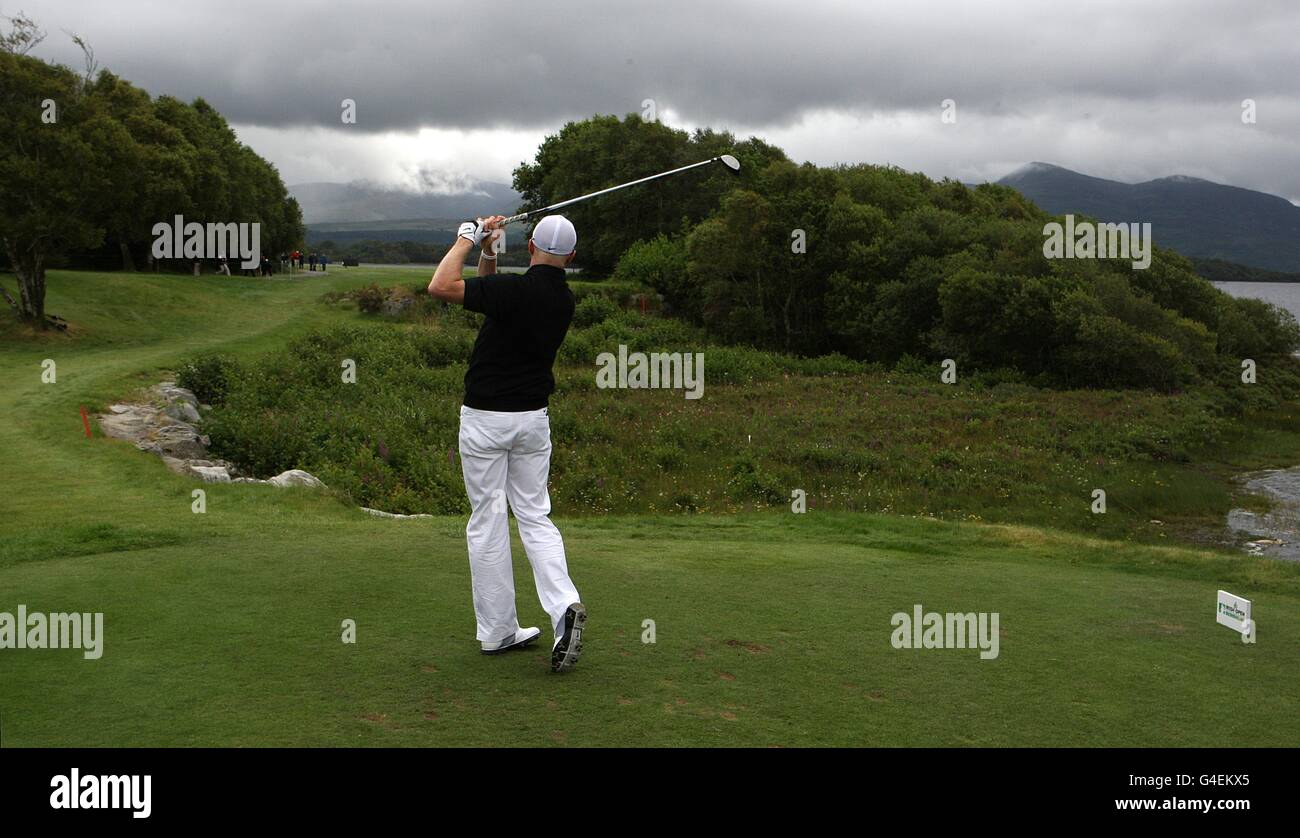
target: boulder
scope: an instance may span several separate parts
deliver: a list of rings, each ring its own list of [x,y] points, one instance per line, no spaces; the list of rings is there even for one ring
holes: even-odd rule
[[[207,450],[212,440],[198,429],[202,419],[200,411],[212,410],[210,406],[200,405],[194,393],[171,382],[161,382],[150,391],[163,404],[114,404],[99,419],[101,428],[107,437],[132,442],[139,449],[159,456],[172,472],[212,483],[246,483],[269,484],[279,487],[303,486],[313,488],[324,488],[324,484],[308,472],[297,469],[286,471],[269,480],[262,480],[239,476],[237,468],[227,461],[209,459]]]
[[[189,472],[196,476],[200,477],[204,482],[213,483],[225,483],[232,482],[231,476],[225,467],[217,466],[203,466],[190,464],[188,467]]]
[[[106,414],[99,417],[101,430],[108,437],[137,443],[144,439],[151,430],[153,415],[145,410],[133,409],[111,414]],[[146,406],[139,406],[131,405],[118,407],[139,408]]]
[[[160,455],[184,459],[203,459],[207,452],[208,439],[198,433],[195,427],[186,423],[173,421],[152,429],[141,442],[145,443],[144,449]]]
[[[176,420],[190,424],[198,424],[201,420],[201,416],[193,403],[183,401],[179,401],[167,406],[163,411],[169,416]]]
[[[281,488],[300,486],[312,488],[325,488],[325,484],[308,472],[298,469],[292,469],[270,478],[269,483]]]
[[[387,316],[396,316],[401,314],[411,308],[414,303],[414,298],[410,296],[393,296],[385,299],[381,305],[381,313]]]
[[[187,403],[197,408],[198,400],[193,391],[177,386],[175,382],[161,382],[151,390],[154,394],[169,404],[182,403]]]

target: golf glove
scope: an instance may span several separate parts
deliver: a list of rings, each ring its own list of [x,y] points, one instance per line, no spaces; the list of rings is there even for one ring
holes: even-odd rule
[[[458,237],[469,240],[476,247],[480,245],[487,231],[484,228],[483,220],[468,221],[461,224],[458,230]]]

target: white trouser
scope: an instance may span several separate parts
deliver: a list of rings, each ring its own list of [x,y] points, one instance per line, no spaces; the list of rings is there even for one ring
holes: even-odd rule
[[[485,411],[461,406],[459,442],[464,481],[472,512],[466,530],[477,625],[477,640],[491,642],[511,637],[519,627],[516,608],[507,505],[517,520],[520,537],[531,564],[541,605],[550,617],[556,637],[560,636],[565,609],[580,598],[568,574],[563,539],[549,517],[551,508],[547,486],[551,448],[548,411],[544,409],[522,412]]]

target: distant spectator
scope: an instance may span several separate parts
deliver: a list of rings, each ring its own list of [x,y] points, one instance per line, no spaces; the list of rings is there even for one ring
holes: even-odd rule
[[[217,271],[218,275],[222,275],[228,277],[232,276],[226,259],[223,258],[218,260],[218,267]]]

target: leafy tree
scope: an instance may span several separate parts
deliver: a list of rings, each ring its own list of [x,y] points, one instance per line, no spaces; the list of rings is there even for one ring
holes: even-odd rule
[[[523,163],[514,171],[513,187],[523,195],[523,210],[530,210],[726,153],[733,153],[742,161],[741,186],[752,176],[751,170],[785,154],[758,139],[737,143],[730,133],[698,130],[694,135],[631,114],[624,118],[601,116],[566,124],[557,134],[546,137],[531,163]],[[674,234],[699,221],[715,208],[721,196],[738,185],[735,177],[718,167],[655,182],[562,210],[579,230],[578,265],[598,271],[612,270],[621,254],[635,241],[651,239],[660,234]]]
[[[80,37],[72,36],[85,55],[84,76],[26,55],[45,36],[31,20],[21,16],[9,19],[10,30],[0,33],[0,105],[7,117],[0,125],[0,243],[19,284],[16,298],[0,285],[0,292],[20,318],[44,329],[45,270],[51,256],[89,251],[106,242],[118,252],[124,269],[134,270],[134,253],[149,249],[155,224],[183,214],[187,222],[210,223],[249,222],[261,225],[260,245],[267,254],[299,247],[306,235],[301,212],[274,167],[240,142],[224,118],[201,98],[190,105],[166,96],[156,98],[107,71],[99,71],[91,48]]]
[[[121,137],[95,97],[89,95],[85,80],[64,67],[56,67],[12,51],[0,50],[0,111],[6,116],[0,122],[0,240],[18,283],[17,300],[1,285],[0,292],[19,318],[42,330],[50,325],[45,312],[45,273],[48,257],[65,249],[92,247],[102,241],[104,230],[92,210],[109,191],[104,143]],[[54,122],[44,121],[45,102],[54,102]],[[15,36],[13,32],[0,41],[12,48]],[[20,46],[31,41],[19,35]]]

